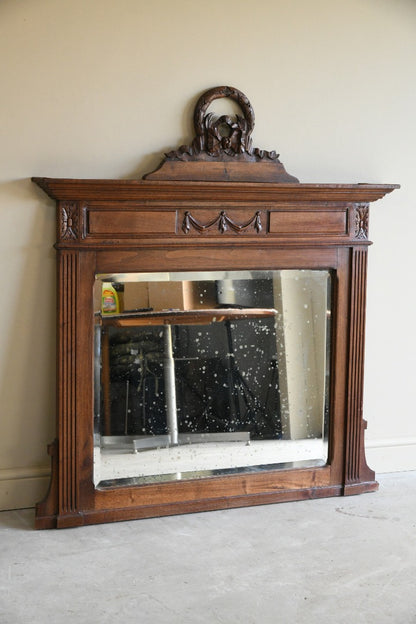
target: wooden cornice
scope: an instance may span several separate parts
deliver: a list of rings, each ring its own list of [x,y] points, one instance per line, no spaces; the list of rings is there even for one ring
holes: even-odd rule
[[[232,201],[238,196],[240,201],[247,201],[251,203],[278,202],[315,202],[374,202],[401,186],[396,184],[314,184],[231,182],[189,182],[167,181],[92,179],[77,179],[35,177],[31,179],[52,198],[59,201],[64,200],[87,201],[91,200],[132,201],[142,202],[151,201],[163,202],[180,201]]]

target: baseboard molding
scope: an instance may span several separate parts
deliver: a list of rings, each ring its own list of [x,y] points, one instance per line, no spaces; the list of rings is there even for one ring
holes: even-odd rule
[[[416,470],[416,437],[408,437],[404,438],[396,438],[368,440],[365,442],[367,465],[377,473],[381,473],[405,471]]]
[[[38,468],[30,468],[6,469],[0,470],[0,511],[33,507],[38,502],[44,498],[47,492],[50,480],[50,468],[36,467]]]
[[[50,480],[50,468],[45,467],[22,469],[10,469],[0,470],[0,511],[34,507],[36,503],[42,500],[47,492]],[[416,470],[416,437],[407,438],[396,438],[366,441],[366,455],[368,466],[377,473],[383,473]]]

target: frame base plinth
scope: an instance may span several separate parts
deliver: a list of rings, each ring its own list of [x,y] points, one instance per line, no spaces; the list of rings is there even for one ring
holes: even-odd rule
[[[80,526],[84,526],[85,522],[82,513],[75,513],[60,515],[40,515],[38,512],[38,508],[36,508],[35,528],[40,530],[45,529],[68,528]]]
[[[345,485],[343,495],[346,496],[350,496],[377,491],[379,487],[379,483],[376,481],[371,481],[369,482],[365,482],[353,483]]]
[[[73,512],[75,513],[71,513],[60,515],[56,518],[57,524],[57,528],[69,528],[74,527],[81,526],[85,524],[82,513]]]
[[[57,528],[57,519],[56,515],[50,516],[46,516],[38,515],[37,506],[36,511],[35,522],[34,526],[36,530],[53,529]]]

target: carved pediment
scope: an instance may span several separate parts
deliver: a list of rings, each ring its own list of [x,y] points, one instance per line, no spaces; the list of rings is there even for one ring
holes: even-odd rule
[[[165,158],[157,170],[143,177],[147,179],[170,180],[239,181],[258,182],[288,182],[297,183],[298,179],[287,173],[276,152],[253,148],[251,136],[254,126],[254,112],[248,98],[235,87],[221,86],[209,90],[200,97],[195,108],[194,115],[195,137],[190,145],[184,145],[165,154]],[[224,115],[218,116],[211,112],[207,114],[207,109],[214,100],[227,97],[236,100],[244,115]]]

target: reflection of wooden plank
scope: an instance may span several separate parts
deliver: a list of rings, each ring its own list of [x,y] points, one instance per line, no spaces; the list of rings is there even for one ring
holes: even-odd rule
[[[171,435],[163,435],[145,436],[139,436],[129,435],[119,436],[115,435],[101,436],[101,449],[113,451],[121,450],[134,452],[172,447],[171,440]],[[221,432],[183,433],[178,433],[178,444],[183,445],[213,443],[228,442],[237,442],[246,444],[250,444],[250,432],[242,431],[243,432]]]
[[[227,320],[235,320],[250,319],[272,317],[278,313],[274,308],[219,308],[217,309],[189,310],[182,311],[178,310],[173,310],[153,312],[143,312],[123,314],[116,314],[106,315],[101,317],[102,326],[131,327],[168,324],[171,325],[178,325],[187,324],[191,325],[208,324],[216,322],[223,322]]]

